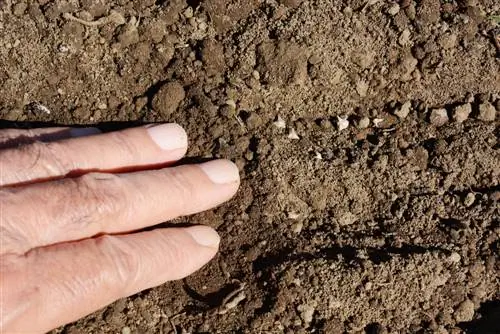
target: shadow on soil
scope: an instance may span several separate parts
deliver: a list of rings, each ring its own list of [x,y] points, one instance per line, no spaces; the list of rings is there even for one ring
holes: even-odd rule
[[[459,327],[463,329],[467,334],[495,334],[500,333],[500,300],[496,300],[483,303],[477,313],[482,316],[478,319],[474,320],[470,322],[460,324]]]

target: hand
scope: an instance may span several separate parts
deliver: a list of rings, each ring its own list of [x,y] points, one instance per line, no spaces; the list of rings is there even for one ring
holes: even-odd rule
[[[187,151],[187,136],[182,128],[173,123],[101,134],[93,129],[74,129],[66,128],[27,130],[0,130],[0,332],[45,332],[64,324],[74,321],[118,299],[161,284],[167,281],[180,279],[192,273],[208,262],[218,252],[219,236],[213,229],[205,226],[159,229],[146,232],[132,232],[184,215],[188,215],[212,208],[231,198],[239,186],[238,168],[229,161],[221,160],[200,164],[158,169],[179,160]]]

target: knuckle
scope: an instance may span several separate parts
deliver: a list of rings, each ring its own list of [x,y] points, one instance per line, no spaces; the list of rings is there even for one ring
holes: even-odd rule
[[[62,154],[60,145],[53,143],[52,144],[35,141],[29,144],[22,145],[14,149],[5,151],[6,156],[4,155],[2,160],[10,161],[11,164],[15,164],[17,168],[13,169],[20,180],[32,177],[36,178],[62,175],[68,172],[70,167],[67,166]]]
[[[182,168],[165,169],[163,171],[168,179],[169,186],[172,190],[172,194],[170,200],[175,201],[177,207],[181,214],[186,213],[189,209],[191,203],[196,202],[197,198],[197,187],[190,176],[191,166],[187,166]]]
[[[23,247],[29,245],[30,235],[22,228],[22,224],[18,221],[22,216],[22,212],[19,212],[20,202],[15,199],[15,195],[13,194],[11,189],[0,189],[1,216],[0,219],[0,255],[12,253],[17,253],[22,251]]]
[[[73,185],[69,191],[72,195],[77,197],[77,203],[81,203],[80,207],[80,211],[76,210],[72,220],[78,228],[87,225],[97,223],[111,217],[118,219],[125,213],[128,212],[128,208],[125,204],[125,199],[128,193],[123,190],[123,182],[119,176],[108,174],[90,173],[83,176],[72,181]]]
[[[112,269],[111,280],[118,283],[120,289],[130,287],[137,283],[141,270],[141,257],[135,248],[129,243],[123,240],[122,238],[108,235],[108,236],[99,237],[98,242],[101,247],[103,254],[111,265],[108,267]]]
[[[171,233],[161,235],[161,244],[165,246],[162,247],[162,256],[164,263],[167,263],[171,279],[180,279],[190,274],[193,267],[196,266],[192,263],[196,258],[186,245],[184,239],[180,237],[182,234]]]
[[[137,148],[137,147],[133,140],[131,140],[130,136],[125,133],[126,132],[120,131],[109,133],[111,144],[120,152],[120,156],[125,160],[132,161],[136,159],[138,154],[142,151]]]

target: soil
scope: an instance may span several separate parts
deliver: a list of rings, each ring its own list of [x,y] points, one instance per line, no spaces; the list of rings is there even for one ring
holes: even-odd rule
[[[499,250],[500,155],[499,151],[500,71],[500,3],[495,0],[431,0],[390,2],[373,0],[166,0],[160,1],[40,0],[21,1],[1,0],[0,5],[0,114],[3,126],[66,124],[96,124],[106,130],[152,122],[178,122],[186,128],[191,140],[190,157],[223,157],[233,159],[241,169],[243,181],[238,197],[221,208],[177,221],[214,225],[223,237],[220,254],[198,273],[180,282],[172,282],[117,302],[76,323],[57,329],[56,333],[498,333],[500,311]]]

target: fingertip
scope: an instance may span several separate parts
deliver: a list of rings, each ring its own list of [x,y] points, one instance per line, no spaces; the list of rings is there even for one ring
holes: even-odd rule
[[[213,183],[218,184],[222,184],[239,183],[240,181],[239,169],[234,163],[228,160],[220,159],[222,160],[215,160],[204,163],[199,165],[200,167]]]
[[[189,227],[185,230],[192,238],[196,243],[202,246],[207,247],[218,249],[220,242],[220,237],[218,233],[211,227],[205,226],[199,225],[201,226],[195,226]]]
[[[184,153],[187,151],[188,143],[188,137],[186,132],[180,125],[173,123],[166,123],[168,124],[151,125],[147,126],[146,129],[153,142],[163,150],[168,151],[183,151]]]

